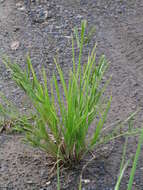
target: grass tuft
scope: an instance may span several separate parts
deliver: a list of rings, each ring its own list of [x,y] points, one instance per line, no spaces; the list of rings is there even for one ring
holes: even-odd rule
[[[60,85],[58,82],[56,74],[54,73],[50,83],[48,85],[46,72],[43,68],[43,84],[39,81],[31,62],[30,57],[27,57],[27,66],[24,71],[18,64],[10,62],[6,57],[4,60],[5,65],[11,71],[13,79],[16,83],[27,95],[36,111],[33,123],[28,123],[22,128],[25,132],[25,139],[32,145],[40,148],[49,154],[51,154],[56,160],[57,156],[64,163],[71,163],[80,161],[84,153],[94,147],[100,138],[103,126],[106,120],[112,98],[105,98],[103,95],[107,85],[108,81],[103,85],[101,82],[108,65],[104,55],[100,59],[98,63],[96,63],[96,44],[88,56],[87,63],[83,66],[82,62],[83,58],[83,49],[85,45],[85,41],[86,37],[85,34],[87,22],[82,20],[80,34],[77,28],[75,28],[75,36],[73,36],[72,41],[73,68],[69,72],[69,77],[68,81],[65,80],[63,71],[55,58],[54,60],[60,79]],[[87,140],[87,135],[90,129],[91,124],[96,118],[96,125],[91,137]],[[78,61],[75,55],[77,54],[75,51],[75,44],[79,50]],[[50,86],[50,93],[48,89]]]

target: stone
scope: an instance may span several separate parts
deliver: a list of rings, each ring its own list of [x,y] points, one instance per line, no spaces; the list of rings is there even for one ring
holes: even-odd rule
[[[18,41],[13,41],[11,44],[11,50],[17,50],[19,48],[20,44],[20,42]]]

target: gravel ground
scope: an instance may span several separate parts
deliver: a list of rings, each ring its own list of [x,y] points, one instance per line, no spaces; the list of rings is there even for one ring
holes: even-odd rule
[[[8,55],[12,60],[16,60],[21,66],[25,66],[25,58],[27,54],[30,54],[34,67],[38,73],[43,64],[49,68],[48,77],[50,78],[52,73],[55,69],[53,61],[53,56],[57,56],[59,62],[67,78],[68,71],[71,66],[71,46],[70,37],[72,30],[75,25],[79,27],[82,19],[87,19],[89,27],[96,26],[96,34],[93,38],[98,44],[97,57],[104,53],[110,62],[110,66],[106,77],[112,75],[111,85],[108,87],[107,94],[112,93],[113,99],[107,125],[118,121],[119,119],[124,120],[127,116],[138,108],[142,111],[136,117],[135,126],[142,126],[143,94],[143,31],[143,0],[128,0],[124,1],[120,0],[60,0],[62,1],[54,0],[33,1],[5,0],[0,0],[0,53]],[[7,188],[17,190],[28,189],[33,190],[56,189],[56,178],[53,177],[49,184],[48,178],[50,174],[50,159],[46,157],[43,153],[39,151],[21,143],[21,136],[17,135],[0,135],[0,185],[1,189]],[[123,138],[115,143],[113,149],[108,156],[101,156],[101,158],[94,161],[90,164],[84,173],[84,178],[89,179],[89,183],[83,183],[83,190],[113,190],[120,165],[122,150]],[[13,83],[1,60],[0,61],[0,90],[11,100],[21,107],[24,98],[23,94]],[[70,171],[62,173],[61,180],[63,189],[77,189],[81,166]],[[133,189],[138,190],[143,190],[143,153],[141,155],[137,170]],[[129,153],[135,153],[136,143],[136,139],[130,139],[129,144]],[[127,181],[129,174],[129,168],[128,168],[120,189],[126,190]],[[90,41],[89,48],[93,45]]]

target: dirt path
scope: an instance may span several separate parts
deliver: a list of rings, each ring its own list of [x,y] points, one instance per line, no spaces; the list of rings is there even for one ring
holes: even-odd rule
[[[143,8],[143,0],[129,0],[125,1],[115,0],[106,1],[102,0],[97,1],[93,0],[75,0],[69,1],[65,0],[41,1],[41,4],[32,2],[30,6],[25,2],[16,0],[6,0],[0,4],[0,53],[9,55],[12,59],[16,59],[24,67],[24,57],[29,52],[34,66],[37,70],[41,68],[42,64],[48,65],[50,71],[49,78],[52,72],[55,68],[52,59],[56,52],[59,57],[59,62],[67,75],[68,69],[71,65],[71,53],[70,36],[73,26],[78,25],[79,27],[81,19],[87,19],[90,26],[96,25],[96,35],[94,38],[98,43],[98,50],[97,55],[104,53],[111,62],[108,75],[112,74],[112,79],[110,87],[108,89],[108,93],[112,92],[113,98],[109,119],[107,124],[113,123],[120,119],[125,119],[127,116],[138,108],[142,108],[136,119],[136,125],[141,127],[143,118],[142,114],[143,106],[143,24],[143,18],[142,14]],[[52,180],[50,186],[48,183],[49,170],[45,156],[40,152],[20,143],[20,136],[8,135],[0,135],[0,187],[11,187],[11,189],[44,189],[56,189],[56,179]],[[93,189],[102,190],[113,189],[119,169],[120,158],[122,153],[122,146],[117,142],[109,158],[93,162],[86,172],[84,177],[90,179],[90,184],[85,184],[83,189]],[[8,97],[15,102],[20,103],[24,97],[11,81],[8,73],[5,69],[0,60],[0,89]],[[143,190],[143,176],[142,172],[143,166],[143,154],[142,154],[135,178],[135,185],[134,189],[139,190]],[[75,173],[69,172],[69,177],[63,185],[63,189],[77,189],[77,184],[79,173],[75,169]],[[129,151],[135,152],[136,141],[134,140],[129,143]],[[126,181],[128,178],[128,172],[127,170],[123,183],[122,190],[126,190]],[[13,50],[12,46],[13,42],[18,42],[17,50]]]

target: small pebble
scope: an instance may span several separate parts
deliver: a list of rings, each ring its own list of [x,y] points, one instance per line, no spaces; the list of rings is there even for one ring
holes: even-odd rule
[[[84,184],[90,183],[90,179],[82,179],[82,182],[86,183]]]
[[[17,50],[18,49],[20,44],[19,41],[13,41],[11,44],[11,50]]]
[[[45,183],[47,184],[45,185],[50,185],[51,183],[51,181],[49,181]]]
[[[29,179],[26,183],[29,184],[31,184],[34,183],[30,180]]]

